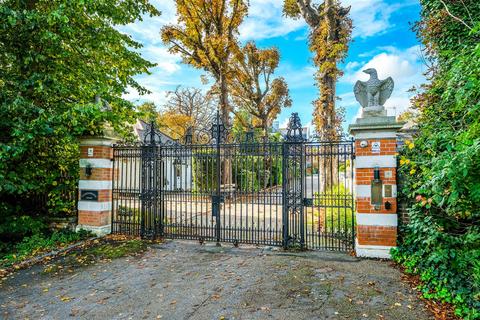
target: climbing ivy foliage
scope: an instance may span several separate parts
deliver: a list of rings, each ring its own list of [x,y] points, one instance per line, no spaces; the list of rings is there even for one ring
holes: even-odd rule
[[[394,258],[405,266],[407,272],[418,274],[423,282],[421,289],[425,297],[438,299],[454,304],[457,315],[467,319],[480,319],[480,31],[480,3],[474,0],[456,1],[422,0],[421,20],[416,26],[416,30],[425,47],[427,60],[430,64],[429,77],[431,81],[414,99],[419,130],[413,141],[409,141],[401,155],[401,176],[405,186],[401,193],[410,203],[410,223],[403,227],[402,237],[398,249],[394,251]]]
[[[31,195],[47,193],[50,209],[55,212],[72,210],[72,202],[62,203],[62,195],[72,191],[77,180],[78,168],[78,136],[101,133],[103,123],[108,122],[121,133],[127,121],[132,120],[134,114],[133,105],[122,98],[128,86],[144,94],[146,90],[134,80],[133,76],[145,72],[154,65],[142,58],[136,51],[141,45],[128,36],[118,31],[116,26],[132,23],[144,14],[159,15],[158,11],[146,0],[15,0],[1,1],[0,10],[0,212],[21,210],[21,203]],[[111,111],[103,113],[102,108],[107,102]],[[95,103],[95,96],[102,103]]]
[[[336,95],[336,81],[344,74],[338,65],[343,62],[346,57],[351,39],[352,25],[352,20],[348,17],[349,8],[343,8],[338,0],[325,0],[321,4],[311,5],[310,1],[300,0],[284,0],[284,14],[289,17],[298,18],[302,15],[311,29],[310,38],[310,49],[314,54],[313,61],[317,68],[315,77],[320,91],[320,97],[313,102],[314,106],[313,121],[317,132],[322,140],[337,140],[339,136],[343,119],[341,113],[338,113],[335,107]]]

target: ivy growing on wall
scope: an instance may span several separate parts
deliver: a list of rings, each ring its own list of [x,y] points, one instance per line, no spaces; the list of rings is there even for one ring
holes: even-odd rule
[[[421,20],[416,26],[416,30],[424,45],[431,82],[422,88],[414,100],[419,131],[412,141],[408,141],[401,155],[401,176],[406,183],[402,193],[410,202],[410,223],[404,227],[398,249],[394,251],[394,258],[405,266],[407,272],[419,275],[423,283],[420,288],[425,298],[433,298],[453,304],[458,315],[466,319],[480,319],[480,31],[480,2],[474,1],[421,0],[422,10]]]

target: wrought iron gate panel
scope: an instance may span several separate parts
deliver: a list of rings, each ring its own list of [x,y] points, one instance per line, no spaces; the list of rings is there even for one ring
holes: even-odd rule
[[[282,144],[273,142],[247,142],[243,143],[222,144],[221,162],[227,164],[222,166],[219,176],[226,177],[226,183],[221,185],[220,196],[222,200],[220,213],[221,227],[221,240],[236,243],[240,242],[244,243],[274,245],[282,245],[282,181],[281,177],[282,157]],[[224,171],[229,168],[229,172]]]
[[[337,142],[305,142],[304,147],[304,170],[303,174],[304,178],[304,208],[306,243],[306,248],[342,251],[353,250],[355,235],[353,181],[353,141],[339,141]]]
[[[164,224],[164,236],[171,238],[194,239],[215,240],[216,218],[214,214],[215,209],[213,203],[216,193],[217,151],[215,146],[205,145],[192,145],[186,146],[178,144],[164,147],[161,150],[162,159],[164,164],[165,178],[163,182],[165,215]]]
[[[115,233],[130,235],[140,235],[141,230],[141,182],[142,152],[141,145],[131,144],[122,144],[114,146],[113,157],[113,170],[112,193],[112,232]]]
[[[295,114],[291,116],[289,129],[283,142],[255,141],[249,133],[242,141],[229,141],[227,131],[218,119],[208,134],[192,138],[191,131],[184,141],[164,141],[155,135],[154,126],[141,144],[123,144],[114,146],[114,162],[112,232],[152,238],[160,237],[243,243],[344,251],[353,249],[354,241],[353,154],[353,141],[327,142],[308,142],[304,140],[299,118]]]

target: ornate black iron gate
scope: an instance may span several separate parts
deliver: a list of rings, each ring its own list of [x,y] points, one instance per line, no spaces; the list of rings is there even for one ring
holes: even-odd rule
[[[230,135],[218,117],[210,132],[195,132],[189,131],[182,142],[171,140],[159,134],[151,124],[141,144],[119,144],[114,147],[114,166],[112,232],[152,238],[159,237],[191,239],[207,241],[260,244],[277,246],[348,251],[353,249],[354,239],[353,156],[353,141],[327,142],[305,141],[298,115],[292,114],[285,137],[276,141],[255,140],[252,132],[246,133],[240,141],[232,140]]]

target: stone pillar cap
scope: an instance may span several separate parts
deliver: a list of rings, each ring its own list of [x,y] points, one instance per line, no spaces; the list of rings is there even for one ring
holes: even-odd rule
[[[350,134],[355,135],[355,133],[369,131],[375,132],[380,131],[396,132],[400,130],[404,126],[405,122],[398,122],[394,116],[381,116],[377,117],[358,118],[354,124],[350,124],[348,130]]]

